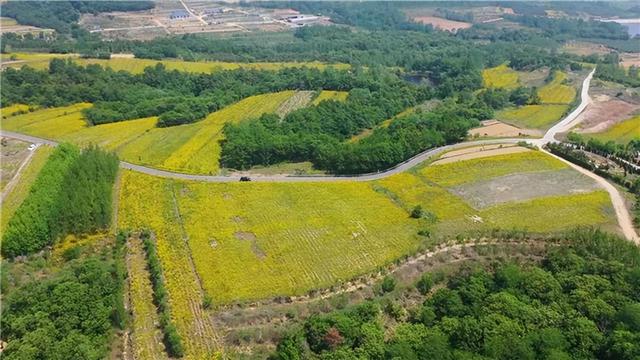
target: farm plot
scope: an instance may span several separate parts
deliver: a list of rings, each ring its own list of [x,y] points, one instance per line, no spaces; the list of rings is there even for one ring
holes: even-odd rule
[[[513,89],[519,86],[519,82],[518,73],[514,70],[508,67],[507,64],[503,64],[496,67],[484,69],[482,73],[483,81],[485,87],[490,88],[500,88]]]
[[[611,230],[616,229],[614,212],[607,193],[599,190],[594,182],[569,168],[563,163],[539,151],[530,151],[522,153],[508,154],[490,157],[429,166],[419,170],[418,174],[425,182],[442,187],[456,198],[469,206],[465,216],[476,223],[473,228],[523,229],[534,232],[551,232],[565,230],[577,226],[604,226]],[[427,209],[432,210],[427,203]]]
[[[445,187],[452,187],[467,183],[485,180],[514,173],[523,173],[550,170],[556,170],[569,168],[565,164],[539,151],[530,151],[519,153],[494,156],[490,157],[456,162],[439,165],[429,166],[419,170],[419,173],[435,183]]]
[[[265,94],[249,97],[209,115],[203,120],[195,123],[165,128],[154,127],[158,118],[154,117],[93,126],[88,126],[81,111],[92,104],[79,104],[63,107],[39,110],[30,113],[13,116],[3,120],[2,125],[3,129],[20,132],[49,139],[72,142],[82,146],[89,144],[97,144],[107,149],[115,151],[121,159],[129,162],[171,170],[191,173],[210,174],[218,172],[219,168],[218,160],[221,151],[219,142],[222,138],[222,130],[226,122],[235,122],[258,117],[264,113],[273,113],[296,92],[285,91],[277,93]]]
[[[625,144],[633,140],[640,140],[640,114],[629,119],[621,121],[602,132],[587,135],[602,141],[613,141],[621,144]]]
[[[95,64],[110,68],[116,71],[125,71],[133,73],[142,73],[146,67],[152,67],[162,63],[169,70],[174,70],[197,73],[212,73],[218,71],[239,69],[241,68],[263,70],[279,70],[285,68],[298,68],[305,67],[314,68],[322,70],[328,67],[332,67],[341,70],[348,69],[351,65],[342,63],[330,64],[319,62],[272,62],[246,63],[211,61],[158,60],[142,59],[127,57],[114,57],[110,59],[89,59],[79,58],[77,54],[56,54],[34,53],[14,53],[3,55],[3,60],[11,58],[15,58],[18,62],[8,65],[14,67],[20,67],[26,64],[37,69],[44,69],[48,68],[50,60],[54,58],[71,58],[77,63],[85,66],[91,64]]]
[[[188,250],[179,233],[182,220],[195,266],[205,289],[217,304],[287,295],[301,295],[312,289],[326,287],[372,270],[405,254],[416,250],[421,241],[417,236],[418,224],[408,213],[388,200],[386,196],[375,191],[367,183],[194,183],[165,180],[127,171],[123,177],[123,189],[120,200],[122,227],[150,227],[157,235],[160,255],[168,277],[176,285],[183,281],[174,278],[188,267],[188,259],[176,257],[174,253]],[[201,299],[195,291],[188,295],[182,287],[169,290],[172,297]],[[171,193],[175,193],[179,215],[161,209],[171,205]]]
[[[4,119],[10,116],[15,115],[19,113],[25,113],[29,110],[29,106],[24,104],[16,104],[9,106],[1,108],[0,109],[0,113],[3,119]]]
[[[556,71],[554,75],[553,80],[538,90],[538,94],[542,103],[545,104],[568,104],[572,102],[576,94],[576,89],[571,86],[565,85],[567,76],[564,72]]]
[[[150,229],[156,237],[158,254],[162,266],[166,288],[168,292],[172,320],[181,336],[187,359],[215,358],[216,352],[220,350],[218,335],[213,328],[207,311],[202,308],[204,296],[198,276],[192,264],[190,248],[185,240],[186,235],[181,225],[182,221],[175,202],[173,184],[168,180],[151,177],[126,170],[122,175],[119,202],[118,226],[123,229]]]
[[[321,102],[325,100],[344,101],[346,100],[349,94],[348,92],[344,91],[334,91],[324,90],[320,92],[320,94],[312,101],[312,105],[317,105]]]
[[[463,199],[477,209],[483,209],[495,205],[508,202],[523,201],[534,199],[540,197],[593,192],[599,188],[593,180],[571,169],[563,169],[528,173],[517,173],[482,181],[468,183],[451,188],[452,192]]]
[[[512,124],[521,128],[529,128],[545,130],[549,129],[554,124],[560,120],[569,109],[569,105],[549,104],[544,105],[528,105],[518,108],[511,108],[500,111],[496,114],[496,118],[506,123]]]
[[[129,296],[132,315],[132,330],[134,358],[142,360],[165,359],[167,358],[162,341],[162,334],[157,325],[159,322],[159,318],[156,307],[153,301],[153,291],[142,242],[139,238],[133,237],[128,240],[127,247],[127,269],[129,284]]]

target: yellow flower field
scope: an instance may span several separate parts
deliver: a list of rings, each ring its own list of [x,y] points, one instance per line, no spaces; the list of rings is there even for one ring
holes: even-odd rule
[[[506,154],[488,157],[429,166],[420,170],[419,173],[429,180],[441,186],[450,187],[470,182],[475,182],[488,179],[515,173],[520,173],[540,171],[566,169],[567,165],[560,161],[539,151],[528,151],[518,153]]]
[[[29,106],[24,104],[16,104],[9,106],[1,108],[0,109],[0,114],[3,119],[7,117],[11,116],[20,112],[25,112],[29,110]]]
[[[578,226],[591,226],[608,225],[613,223],[612,218],[613,209],[609,195],[605,190],[593,192],[540,198],[524,202],[502,204],[481,211],[480,216],[493,226],[505,229],[513,228],[530,230],[538,232],[545,232],[556,231],[560,229],[568,229]]]
[[[570,86],[562,84],[567,79],[567,75],[560,71],[556,71],[553,80],[538,90],[538,94],[542,103],[551,104],[568,104],[572,102],[576,95],[576,89]]]
[[[203,294],[198,277],[191,263],[190,250],[182,230],[181,221],[174,198],[173,185],[170,181],[151,177],[128,171],[123,171],[119,196],[118,225],[121,229],[131,229],[136,230],[146,228],[152,231],[156,239],[158,255],[162,264],[166,288],[169,293],[169,300],[172,320],[181,336],[187,359],[211,359],[220,349],[218,338],[208,313],[202,310]]]
[[[544,130],[548,129],[561,119],[568,110],[569,109],[568,105],[548,104],[543,105],[528,105],[517,108],[510,108],[497,112],[496,117],[497,119],[521,128],[540,129]]]
[[[220,141],[223,137],[222,130],[226,122],[235,122],[258,117],[264,113],[273,113],[283,103],[293,95],[295,91],[282,92],[258,95],[247,98],[211,114],[201,121],[195,123],[163,128],[156,128],[157,118],[153,117],[92,126],[88,125],[81,111],[92,104],[77,104],[64,107],[44,109],[7,118],[2,121],[3,129],[55,140],[72,142],[82,146],[90,144],[97,144],[107,149],[115,151],[121,159],[130,162],[175,171],[202,174],[213,174],[219,171]]]
[[[483,70],[482,74],[484,86],[488,88],[500,88],[513,89],[519,86],[518,73],[512,69],[507,66],[507,64],[503,64],[496,67],[485,69]]]
[[[620,122],[600,133],[588,134],[589,137],[592,137],[602,141],[613,141],[624,145],[632,140],[640,140],[640,115],[636,116]]]
[[[317,105],[321,102],[325,100],[344,101],[347,99],[349,93],[345,91],[332,91],[324,90],[320,92],[320,94],[312,101],[312,105]]]
[[[161,62],[168,70],[174,70],[197,73],[211,73],[223,70],[232,70],[242,68],[262,70],[279,70],[285,68],[298,68],[303,67],[316,68],[321,70],[330,67],[342,70],[350,68],[350,65],[341,63],[333,64],[328,64],[316,61],[310,62],[267,62],[245,63],[213,61],[158,60],[118,57],[110,59],[87,59],[81,58],[76,54],[57,54],[35,53],[11,53],[2,55],[2,59],[15,56],[16,60],[22,60],[22,62],[11,65],[14,67],[21,67],[25,64],[37,69],[44,69],[48,68],[49,61],[54,58],[71,58],[80,65],[98,64],[104,67],[109,67],[116,71],[125,71],[133,73],[142,73],[146,67],[153,66]]]
[[[284,102],[293,95],[296,91],[283,91],[283,92],[253,96],[211,114],[204,120],[192,125],[197,125],[198,129],[191,137],[171,154],[159,167],[171,170],[179,170],[184,172],[204,174],[212,174],[218,172],[219,168],[218,162],[221,150],[219,141],[223,139],[222,129],[227,122],[233,123],[252,118],[256,118],[265,113],[273,113]]]

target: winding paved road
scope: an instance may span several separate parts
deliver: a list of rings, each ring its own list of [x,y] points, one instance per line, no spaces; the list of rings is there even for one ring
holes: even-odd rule
[[[541,148],[549,142],[556,141],[555,136],[559,133],[566,132],[579,123],[578,115],[587,107],[591,100],[588,92],[591,80],[595,72],[595,68],[584,80],[581,89],[581,102],[571,113],[551,128],[547,132],[541,139],[531,139],[513,138],[472,141],[443,146],[425,151],[389,169],[382,172],[368,174],[347,176],[325,176],[321,175],[315,176],[271,175],[251,175],[251,181],[270,182],[318,182],[341,181],[369,181],[381,179],[407,170],[441,153],[460,148],[479,145],[501,144],[506,143],[511,144],[525,141]],[[640,244],[640,240],[635,232],[629,212],[625,205],[623,197],[617,189],[603,178],[574,164],[547,152],[549,154],[568,164],[575,169],[597,181],[610,195],[618,220],[619,225],[625,235],[628,239]],[[121,161],[119,167],[159,177],[206,182],[235,182],[240,180],[241,175],[198,175],[172,172]],[[0,135],[34,143],[42,143],[54,146],[58,143],[50,140],[18,133],[0,130]]]

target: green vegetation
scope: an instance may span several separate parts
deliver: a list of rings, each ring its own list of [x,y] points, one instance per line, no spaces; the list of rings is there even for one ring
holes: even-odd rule
[[[111,217],[112,188],[118,167],[117,158],[94,147],[87,148],[81,152],[72,145],[63,144],[56,148],[40,172],[27,197],[10,219],[2,239],[2,255],[11,257],[32,253],[54,243],[58,237],[68,234],[79,234],[95,232],[108,227]]]
[[[540,262],[515,263],[507,260],[483,267],[470,265],[448,275],[439,273],[418,282],[419,295],[409,287],[402,287],[390,294],[382,295],[358,305],[324,315],[314,315],[289,331],[280,342],[272,358],[277,359],[321,358],[412,359],[432,358],[437,359],[539,359],[543,358],[564,359],[634,359],[640,356],[640,251],[634,245],[619,238],[596,231],[585,230],[566,235],[566,244],[550,248]],[[435,278],[437,287],[431,286]]]
[[[545,130],[551,127],[556,122],[562,118],[569,108],[569,105],[528,105],[518,108],[511,108],[501,111],[496,114],[496,118],[519,127],[526,128],[541,129]]]
[[[99,360],[108,356],[115,328],[124,330],[127,314],[124,308],[123,285],[126,276],[123,256],[125,236],[119,235],[114,243],[110,238],[107,245],[113,249],[99,245],[95,251],[81,251],[77,246],[70,252],[66,252],[68,259],[60,263],[46,254],[34,256],[29,259],[14,263],[4,260],[2,266],[3,305],[2,310],[2,341],[8,343],[2,352],[3,359],[49,359],[70,358]]]
[[[164,285],[164,281],[162,269],[154,241],[148,231],[144,231],[141,235],[148,263],[148,267],[151,279],[153,289],[154,301],[160,314],[160,326],[162,327],[164,335],[164,341],[167,351],[171,357],[181,357],[185,354],[180,337],[175,326],[172,322],[168,299],[168,293]]]
[[[492,88],[503,88],[512,89],[518,87],[519,83],[518,77],[518,73],[513,70],[509,68],[507,64],[501,64],[499,66],[483,70],[482,74],[485,87]]]

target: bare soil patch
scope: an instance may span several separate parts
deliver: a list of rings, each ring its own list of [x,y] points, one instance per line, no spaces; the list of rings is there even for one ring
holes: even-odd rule
[[[0,142],[0,189],[3,189],[16,174],[21,165],[27,158],[30,152],[28,148],[30,144],[26,142],[8,138],[2,138]]]
[[[528,129],[522,129],[509,124],[496,120],[482,121],[482,126],[469,130],[469,135],[480,137],[518,137],[537,136],[541,136],[542,132],[538,130]]]
[[[629,118],[640,110],[640,104],[636,104],[611,97],[605,94],[600,94],[593,97],[594,100],[580,116],[581,120],[581,128],[580,132],[585,133],[594,133],[601,132],[622,121]]]
[[[565,51],[569,53],[583,56],[593,54],[602,55],[607,54],[613,50],[603,45],[599,44],[592,43],[579,41],[569,41],[561,48]]]
[[[499,155],[517,153],[531,151],[531,150],[523,147],[511,145],[489,145],[472,147],[450,152],[445,154],[438,160],[432,163],[432,165],[436,165],[456,162],[459,161],[474,159],[488,157]]]
[[[640,52],[638,53],[622,53],[620,57],[621,59],[621,64],[625,67],[636,66],[640,66]]]
[[[465,29],[470,27],[473,25],[470,23],[462,22],[450,20],[438,17],[432,16],[417,16],[412,18],[414,21],[425,24],[431,24],[434,28],[438,29],[452,32],[456,32],[461,29]]]
[[[256,235],[252,232],[240,231],[234,232],[234,237],[239,240],[244,241],[250,241],[251,245],[252,252],[260,259],[264,259],[266,257],[266,253],[261,249],[257,243],[257,239]]]
[[[524,201],[542,197],[591,192],[600,188],[598,184],[591,179],[571,169],[528,173],[513,174],[484,181],[466,184],[452,188],[451,192],[461,197],[476,209],[482,209],[502,203]]]

